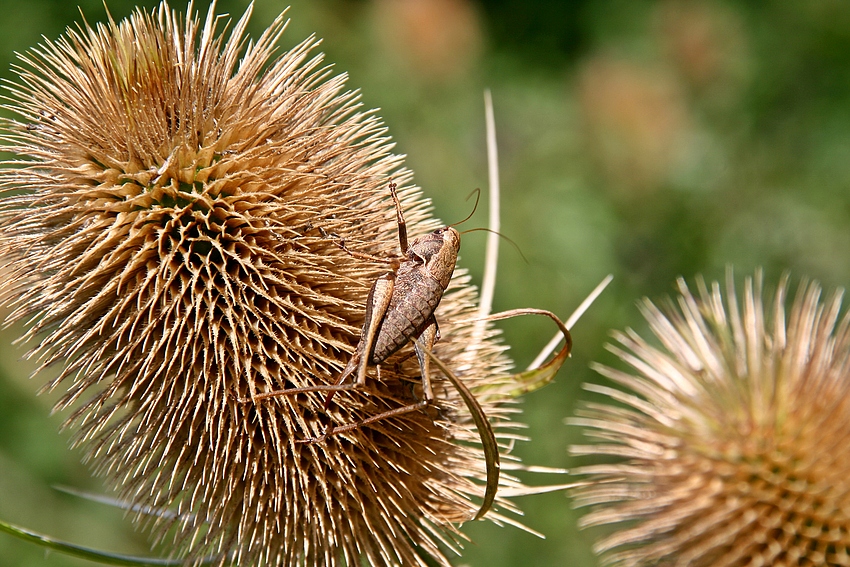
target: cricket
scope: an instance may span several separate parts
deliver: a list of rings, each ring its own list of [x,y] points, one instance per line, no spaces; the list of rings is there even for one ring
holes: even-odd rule
[[[427,354],[440,336],[434,313],[453,274],[460,246],[460,233],[451,225],[440,228],[409,243],[406,224],[397,192],[397,185],[391,181],[389,188],[396,209],[398,238],[402,256],[383,258],[349,250],[342,241],[336,242],[343,250],[357,258],[374,260],[389,264],[391,270],[375,280],[367,296],[365,318],[358,344],[350,360],[334,384],[293,388],[254,395],[253,400],[312,392],[328,392],[325,404],[326,409],[336,392],[365,387],[368,365],[379,365],[412,340],[421,371],[423,399],[415,403],[375,415],[361,422],[335,427],[331,424],[321,437],[305,439],[301,442],[320,442],[332,435],[351,430],[380,420],[425,408],[435,400],[430,379],[430,358]],[[355,381],[345,383],[346,378],[356,372]]]
[[[361,389],[366,385],[368,365],[376,366],[380,377],[380,364],[412,341],[421,372],[422,399],[408,405],[382,412],[356,423],[335,426],[331,422],[322,435],[297,441],[301,443],[322,442],[331,436],[395,416],[424,409],[435,401],[431,380],[431,362],[435,364],[457,390],[470,412],[480,435],[487,465],[487,484],[482,505],[473,519],[479,519],[489,510],[497,492],[500,466],[497,441],[486,415],[474,395],[432,351],[439,334],[435,312],[453,275],[460,247],[460,233],[453,227],[469,219],[443,227],[409,242],[406,225],[395,183],[390,182],[389,188],[396,210],[398,238],[402,255],[384,258],[349,250],[341,240],[336,243],[353,257],[379,261],[389,265],[390,270],[376,279],[367,296],[364,322],[358,343],[350,360],[333,384],[299,387],[256,394],[249,398],[239,398],[240,403],[255,402],[269,398],[315,392],[327,392],[324,407],[328,408],[336,392]],[[567,340],[558,355],[537,370],[520,373],[514,376],[519,382],[544,384],[550,381],[568,355],[572,344],[569,331],[557,317],[548,311],[533,309],[517,309],[489,316],[489,321],[525,314],[541,314],[553,318]],[[354,373],[354,381],[345,382]]]

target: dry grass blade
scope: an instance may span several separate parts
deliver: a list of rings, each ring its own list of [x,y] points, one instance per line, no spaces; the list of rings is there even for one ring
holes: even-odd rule
[[[495,499],[499,485],[500,465],[499,448],[492,428],[485,413],[473,394],[453,372],[436,356],[429,349],[423,349],[432,362],[442,371],[458,392],[469,410],[478,431],[485,454],[486,476],[486,490],[481,505],[473,520],[477,520],[484,517],[491,507]]]
[[[124,567],[178,567],[184,565],[185,561],[181,559],[163,559],[131,556],[103,551],[58,540],[33,531],[0,521],[0,530],[20,539],[34,543],[42,547],[67,555],[98,563]],[[223,563],[220,558],[210,558],[200,563],[206,565]]]

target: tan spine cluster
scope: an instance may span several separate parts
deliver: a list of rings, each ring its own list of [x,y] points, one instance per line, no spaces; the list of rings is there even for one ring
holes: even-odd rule
[[[322,433],[328,422],[346,425],[415,400],[418,367],[410,344],[383,365],[380,382],[372,375],[364,391],[340,392],[326,410],[323,394],[304,394],[241,404],[238,399],[273,390],[332,383],[343,370],[358,340],[367,291],[387,266],[348,254],[337,244],[374,256],[398,255],[394,207],[387,187],[391,177],[397,184],[412,238],[439,227],[397,156],[378,117],[359,109],[358,98],[311,53],[317,42],[311,38],[274,59],[275,45],[285,26],[281,17],[253,43],[246,39],[247,12],[226,34],[212,8],[203,23],[190,8],[184,17],[163,4],[151,13],[138,11],[125,21],[79,27],[25,55],[8,105],[19,117],[6,123],[6,142],[19,157],[0,173],[5,194],[0,205],[0,244],[7,273],[0,300],[12,308],[10,321],[29,321],[26,337],[44,368],[59,368],[59,376],[46,387],[67,391],[58,407],[72,412],[67,422],[91,462],[128,500],[162,511],[152,518],[160,538],[174,536],[193,562],[209,555],[243,564],[360,565],[425,565],[424,554],[446,566],[444,551],[458,540],[454,523],[473,517],[484,489],[485,461],[472,421],[456,393],[437,380],[438,407],[429,413],[413,412],[336,435],[321,443],[297,443]],[[435,353],[474,390],[505,376],[510,364],[490,331],[472,345],[472,325],[455,323],[473,317],[476,293],[459,269],[437,312],[442,334]],[[481,402],[496,427],[510,427],[510,413],[493,400]]]
[[[574,494],[578,504],[594,508],[584,519],[584,525],[617,524],[616,530],[600,540],[596,548],[612,566],[651,566],[734,567],[749,565],[794,566],[850,565],[850,432],[850,390],[846,376],[850,367],[850,317],[840,315],[841,293],[822,301],[819,285],[801,283],[790,311],[786,313],[787,279],[781,283],[772,302],[763,300],[761,278],[749,279],[740,303],[730,276],[725,297],[717,283],[709,289],[702,281],[695,297],[681,281],[678,302],[662,311],[647,300],[642,308],[658,344],[649,342],[630,332],[615,336],[620,345],[611,349],[634,369],[630,373],[600,366],[600,371],[627,391],[598,386],[590,388],[612,399],[612,404],[589,403],[576,421],[596,443],[574,447],[574,453],[616,458],[611,463],[586,466],[574,472],[587,476]]]

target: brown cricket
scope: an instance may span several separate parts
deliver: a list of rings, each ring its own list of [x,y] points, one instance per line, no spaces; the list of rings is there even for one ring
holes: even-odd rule
[[[343,371],[333,384],[299,387],[262,393],[238,400],[244,403],[275,397],[314,392],[329,392],[325,405],[326,409],[336,392],[361,388],[365,385],[367,366],[379,365],[412,340],[419,363],[423,393],[422,399],[414,403],[377,414],[357,423],[335,426],[331,423],[320,437],[302,439],[301,443],[322,442],[330,436],[364,426],[380,420],[425,408],[435,400],[430,378],[430,362],[434,363],[458,391],[470,412],[481,438],[487,467],[487,484],[482,504],[474,519],[479,519],[489,510],[497,492],[500,467],[498,445],[486,415],[473,394],[431,351],[439,335],[435,312],[453,275],[460,246],[460,233],[450,224],[408,243],[406,225],[396,190],[396,184],[391,182],[389,188],[396,208],[399,244],[402,256],[383,258],[349,250],[341,240],[337,244],[352,256],[387,263],[392,269],[375,280],[367,297],[365,319],[355,351]],[[541,310],[525,309],[489,316],[494,320],[522,314],[542,314],[550,317],[559,325],[566,339],[564,348],[543,370],[516,374],[518,380],[527,381],[526,373],[540,383],[549,381],[569,353],[571,346],[569,331],[553,314]],[[354,382],[343,382],[356,371]]]
[[[341,241],[337,244],[352,256],[388,263],[392,269],[375,280],[367,297],[365,317],[359,342],[352,357],[334,384],[292,388],[253,395],[253,402],[265,398],[312,392],[330,392],[324,406],[329,406],[335,392],[360,388],[365,385],[367,366],[380,364],[412,340],[420,366],[423,391],[423,399],[415,403],[378,414],[358,423],[335,427],[331,425],[322,436],[303,440],[307,442],[321,441],[329,436],[356,428],[366,424],[423,408],[433,402],[434,396],[430,380],[430,359],[426,352],[431,350],[439,335],[438,328],[434,313],[451,279],[455,267],[460,246],[460,234],[452,225],[445,226],[408,243],[406,224],[396,190],[398,186],[391,181],[389,188],[396,208],[399,244],[403,255],[396,257],[382,258],[349,250]],[[356,370],[356,378],[352,383],[342,383]]]

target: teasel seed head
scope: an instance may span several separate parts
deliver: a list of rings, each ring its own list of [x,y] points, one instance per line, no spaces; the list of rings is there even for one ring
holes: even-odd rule
[[[631,331],[615,335],[620,345],[611,349],[634,370],[627,372],[599,366],[600,372],[623,387],[625,391],[595,385],[589,388],[612,398],[612,404],[588,403],[576,421],[596,443],[572,447],[575,454],[613,457],[607,464],[587,465],[573,472],[587,476],[574,493],[577,504],[594,508],[583,520],[585,526],[622,525],[595,545],[609,565],[641,566],[850,565],[850,456],[846,449],[850,441],[850,317],[840,314],[841,293],[835,293],[823,302],[818,284],[801,282],[789,313],[785,313],[789,278],[783,278],[771,303],[765,301],[761,275],[746,280],[743,302],[739,304],[730,272],[725,299],[717,282],[709,288],[700,279],[695,297],[681,280],[679,299],[663,311],[647,300],[641,308],[659,345],[652,344]]]
[[[358,343],[369,288],[387,264],[353,256],[340,247],[382,257],[398,255],[396,215],[387,184],[397,182],[412,238],[439,227],[376,116],[360,109],[357,93],[344,90],[345,76],[332,76],[311,38],[274,58],[275,46],[286,26],[282,15],[253,43],[245,38],[250,9],[226,34],[212,6],[203,23],[190,5],[184,17],[163,4],[149,14],[139,9],[125,21],[80,26],[24,55],[6,107],[19,117],[5,122],[7,149],[19,156],[0,172],[0,249],[7,275],[0,299],[11,311],[8,321],[29,323],[24,336],[43,370],[57,367],[58,377],[44,387],[65,392],[56,408],[71,412],[66,424],[92,464],[128,501],[159,511],[147,519],[159,539],[174,537],[190,564],[212,555],[238,564],[289,565],[426,565],[425,555],[446,566],[444,551],[461,541],[454,523],[472,518],[484,489],[485,463],[475,428],[459,396],[436,375],[437,407],[393,417],[333,436],[323,443],[297,443],[323,433],[328,422],[344,426],[414,401],[420,372],[410,345],[382,366],[380,382],[371,370],[365,391],[339,392],[326,410],[322,392],[240,404],[238,400],[271,390],[334,383]],[[458,269],[437,313],[443,335],[434,352],[473,389],[505,376],[510,364],[490,327],[481,340],[471,340],[476,294],[464,272]],[[481,401],[495,428],[511,427],[512,410],[494,399]]]

